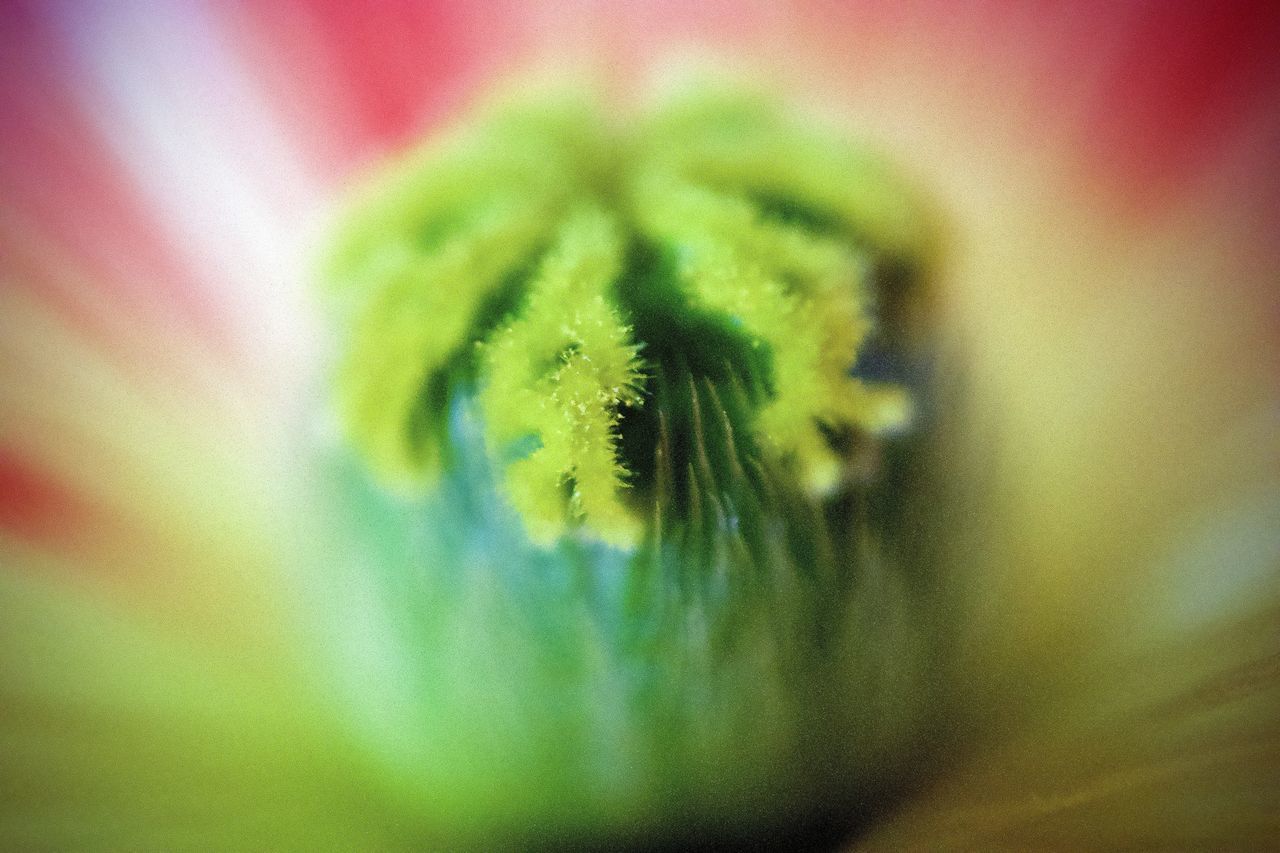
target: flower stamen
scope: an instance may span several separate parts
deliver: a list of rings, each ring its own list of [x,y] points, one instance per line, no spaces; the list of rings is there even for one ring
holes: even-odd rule
[[[765,99],[719,91],[676,100],[623,131],[606,125],[582,100],[556,99],[513,106],[394,168],[344,226],[327,275],[346,300],[350,332],[337,382],[339,414],[350,440],[384,482],[406,486],[428,482],[450,460],[449,411],[461,400],[474,400],[503,490],[534,540],[547,545],[573,529],[615,546],[634,546],[671,500],[691,519],[727,502],[762,464],[784,472],[814,499],[832,495],[848,480],[837,434],[869,434],[901,424],[908,416],[907,395],[895,385],[869,385],[851,372],[874,328],[874,277],[878,262],[909,255],[919,243],[918,223],[901,188],[866,155],[800,123]],[[713,461],[703,434],[710,404],[722,440]]]

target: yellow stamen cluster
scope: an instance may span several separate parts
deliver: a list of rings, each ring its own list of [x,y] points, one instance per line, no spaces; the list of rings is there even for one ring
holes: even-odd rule
[[[760,447],[815,494],[826,494],[840,483],[842,460],[829,439],[834,430],[879,430],[906,418],[907,400],[899,388],[869,386],[849,373],[872,327],[869,279],[875,254],[909,255],[919,240],[914,217],[899,187],[864,155],[798,123],[763,99],[716,93],[678,100],[624,132],[611,133],[580,101],[562,100],[501,111],[479,127],[394,169],[347,222],[327,274],[338,285],[349,313],[350,336],[338,377],[339,413],[349,437],[385,481],[418,483],[439,469],[448,439],[447,408],[458,392],[477,401],[490,454],[503,463],[503,488],[534,539],[548,543],[575,526],[618,546],[636,542],[646,513],[637,508],[621,446],[620,420],[646,404],[644,346],[633,333],[648,302],[627,289],[650,286],[628,267],[643,252],[669,261],[667,309],[701,311],[762,354],[770,375],[755,377],[768,394],[747,425]]]
[[[608,291],[620,274],[626,244],[618,226],[606,211],[590,205],[570,214],[531,286],[525,310],[483,344],[480,402],[490,446],[501,447],[531,436],[541,445],[528,455],[509,464],[506,475],[508,493],[533,538],[546,543],[563,533],[569,520],[585,519],[602,539],[622,546],[636,541],[638,522],[620,498],[627,481],[617,457],[617,423],[619,406],[640,404],[640,366],[630,332],[609,300]]]
[[[416,485],[440,468],[441,435],[412,436],[419,408],[437,401],[423,399],[433,385],[457,381],[448,368],[469,358],[478,319],[485,303],[511,274],[544,247],[552,227],[571,200],[583,194],[583,153],[596,123],[580,102],[567,101],[518,107],[500,113],[473,130],[411,156],[376,183],[346,221],[323,276],[333,284],[350,318],[350,333],[337,381],[338,411],[349,437],[384,481],[404,486]]]
[[[874,391],[848,373],[871,326],[863,299],[866,271],[863,257],[842,243],[812,235],[799,228],[765,222],[753,206],[741,198],[708,189],[668,173],[640,178],[634,192],[637,224],[643,233],[680,248],[678,272],[680,282],[698,306],[733,319],[755,346],[767,346],[773,357],[773,400],[759,412],[758,432],[781,455],[795,459],[805,486],[814,493],[827,493],[838,484],[841,465],[818,426],[849,424],[869,428],[893,425],[905,415],[905,400],[896,389]]]

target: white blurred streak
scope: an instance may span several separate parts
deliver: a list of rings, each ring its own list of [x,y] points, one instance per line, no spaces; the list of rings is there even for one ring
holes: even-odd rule
[[[249,74],[227,48],[212,11],[201,4],[126,2],[62,3],[52,15],[74,51],[72,69],[85,110],[136,185],[153,204],[162,239],[182,249],[204,288],[227,317],[258,383],[287,382],[306,366],[312,344],[305,311],[305,226],[319,205],[320,189],[278,118],[272,115]]]

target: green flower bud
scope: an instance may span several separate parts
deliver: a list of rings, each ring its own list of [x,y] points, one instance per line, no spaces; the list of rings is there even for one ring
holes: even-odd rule
[[[721,89],[696,91],[627,120],[608,118],[585,99],[530,97],[488,113],[387,169],[343,222],[325,273],[338,315],[337,413],[347,440],[341,468],[357,542],[378,556],[369,566],[389,619],[381,646],[361,650],[362,665],[400,673],[393,694],[353,702],[380,708],[386,761],[404,768],[405,796],[421,797],[443,821],[504,835],[494,821],[553,827],[563,840],[617,845],[614,834],[657,822],[677,837],[729,832],[726,841],[781,820],[822,824],[831,809],[845,831],[907,782],[928,738],[935,591],[913,549],[930,538],[893,532],[920,522],[903,500],[912,491],[922,424],[907,423],[927,390],[901,382],[896,309],[924,237],[906,192],[878,160],[763,97]]]

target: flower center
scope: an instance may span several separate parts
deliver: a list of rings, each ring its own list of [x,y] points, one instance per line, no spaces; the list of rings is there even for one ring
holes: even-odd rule
[[[339,414],[350,440],[383,482],[407,487],[428,483],[452,459],[450,412],[464,400],[478,412],[503,491],[533,540],[547,545],[570,532],[624,548],[676,530],[723,531],[765,514],[777,484],[815,499],[829,499],[853,481],[852,450],[908,418],[908,397],[897,385],[869,383],[853,370],[875,332],[876,279],[886,263],[912,256],[921,241],[918,220],[898,182],[873,158],[763,98],[738,92],[702,91],[620,124],[607,122],[588,101],[556,97],[509,104],[392,167],[344,222],[326,273],[351,319],[337,382]]]

